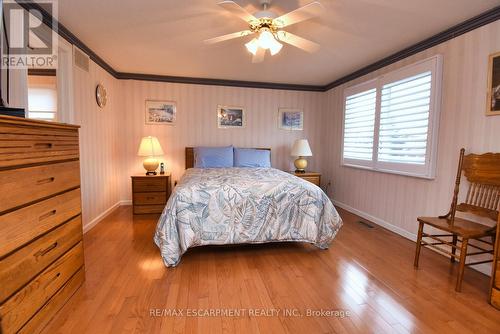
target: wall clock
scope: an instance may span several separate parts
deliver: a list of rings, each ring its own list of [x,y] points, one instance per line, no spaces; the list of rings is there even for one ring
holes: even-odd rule
[[[104,108],[107,102],[107,92],[105,88],[102,84],[98,84],[96,88],[96,93],[95,91],[96,97],[96,101],[98,105],[100,108]]]

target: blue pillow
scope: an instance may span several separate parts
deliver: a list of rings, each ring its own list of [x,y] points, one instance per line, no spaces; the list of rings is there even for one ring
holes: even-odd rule
[[[238,148],[234,148],[234,167],[271,167],[270,150],[266,150]]]
[[[233,146],[229,146],[225,147],[194,147],[194,161],[195,159],[194,167],[199,168],[214,168],[233,167]]]

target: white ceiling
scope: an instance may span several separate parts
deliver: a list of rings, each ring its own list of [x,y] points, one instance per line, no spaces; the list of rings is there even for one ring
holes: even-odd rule
[[[64,0],[59,2],[59,21],[117,71],[149,74],[298,84],[324,85],[369,64],[496,6],[500,5],[500,0],[320,0],[325,9],[323,16],[288,27],[288,31],[321,44],[321,49],[312,55],[286,44],[280,53],[272,58],[268,53],[263,63],[253,64],[250,55],[243,46],[250,36],[213,45],[204,45],[205,39],[246,29],[245,22],[216,5],[219,0]],[[306,4],[313,0],[273,0],[271,9],[280,15]],[[251,12],[258,11],[258,0],[234,0]]]

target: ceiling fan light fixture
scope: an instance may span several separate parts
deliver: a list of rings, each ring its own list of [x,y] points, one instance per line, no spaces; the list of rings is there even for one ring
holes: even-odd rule
[[[259,45],[259,46],[264,49],[268,49],[272,47],[277,42],[272,33],[269,29],[265,28],[260,31],[260,34],[258,39]]]
[[[276,55],[283,47],[283,43],[293,46],[308,52],[312,53],[318,50],[320,45],[296,35],[281,30],[286,27],[321,15],[324,9],[319,1],[314,1],[299,8],[278,17],[274,11],[269,9],[272,0],[259,0],[263,9],[254,14],[249,13],[246,9],[232,0],[224,0],[217,4],[227,11],[237,16],[248,24],[248,29],[243,31],[233,33],[205,40],[205,43],[212,44],[246,36],[257,33],[256,37],[244,45],[250,53],[254,55],[251,62],[256,63],[263,61],[265,53],[265,50],[269,49],[271,55]]]
[[[250,42],[246,43],[245,46],[249,52],[253,54],[254,55],[256,55],[257,51],[259,47],[259,41],[255,38],[253,38]]]
[[[277,55],[275,54],[279,53],[283,46],[284,45],[276,41],[269,49],[272,56]]]

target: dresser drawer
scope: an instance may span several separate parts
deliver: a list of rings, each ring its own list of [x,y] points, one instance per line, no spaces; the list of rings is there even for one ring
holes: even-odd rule
[[[0,216],[0,258],[8,253],[25,244],[40,235],[45,233],[55,227],[80,214],[81,210],[80,197],[80,188],[62,194],[20,209]]]
[[[21,334],[29,334],[40,333],[44,327],[48,324],[52,317],[56,314],[58,310],[62,308],[67,301],[77,290],[81,286],[85,279],[85,273],[84,266],[78,270],[52,298],[30,319],[28,323],[24,325],[18,333]]]
[[[133,192],[162,192],[166,191],[167,187],[167,178],[147,177],[135,177],[133,180]]]
[[[0,308],[1,328],[1,332],[5,334],[17,332],[78,270],[83,266],[83,247],[81,242],[80,242],[50,266],[23,288],[6,301]]]
[[[10,124],[4,122],[0,123],[0,141],[7,140],[19,140],[32,139],[43,140],[47,138],[53,137],[64,140],[69,138],[71,139],[78,138],[78,130],[79,126],[60,124],[52,122],[40,122],[39,124],[35,124],[32,120],[24,119],[15,119],[15,123],[20,123],[16,121],[31,123],[26,125],[16,124]]]
[[[0,125],[0,167],[9,167],[35,163],[76,159],[79,157],[78,139],[78,131],[75,129],[56,129],[18,126]]]
[[[0,171],[0,213],[21,205],[32,202],[69,189],[79,187],[80,183],[79,161],[68,162],[48,165],[10,170]]]
[[[167,200],[166,193],[167,192],[151,192],[147,193],[134,193],[133,195],[134,205],[146,205],[161,204],[165,204]]]
[[[42,270],[82,239],[81,215],[62,225],[32,242],[9,256],[0,260],[0,282],[2,282],[2,289],[0,289],[0,304],[14,292],[27,283]]]
[[[160,204],[162,205],[134,205],[133,209],[133,213],[136,214],[153,214],[162,213],[164,208],[165,208],[165,204]]]

